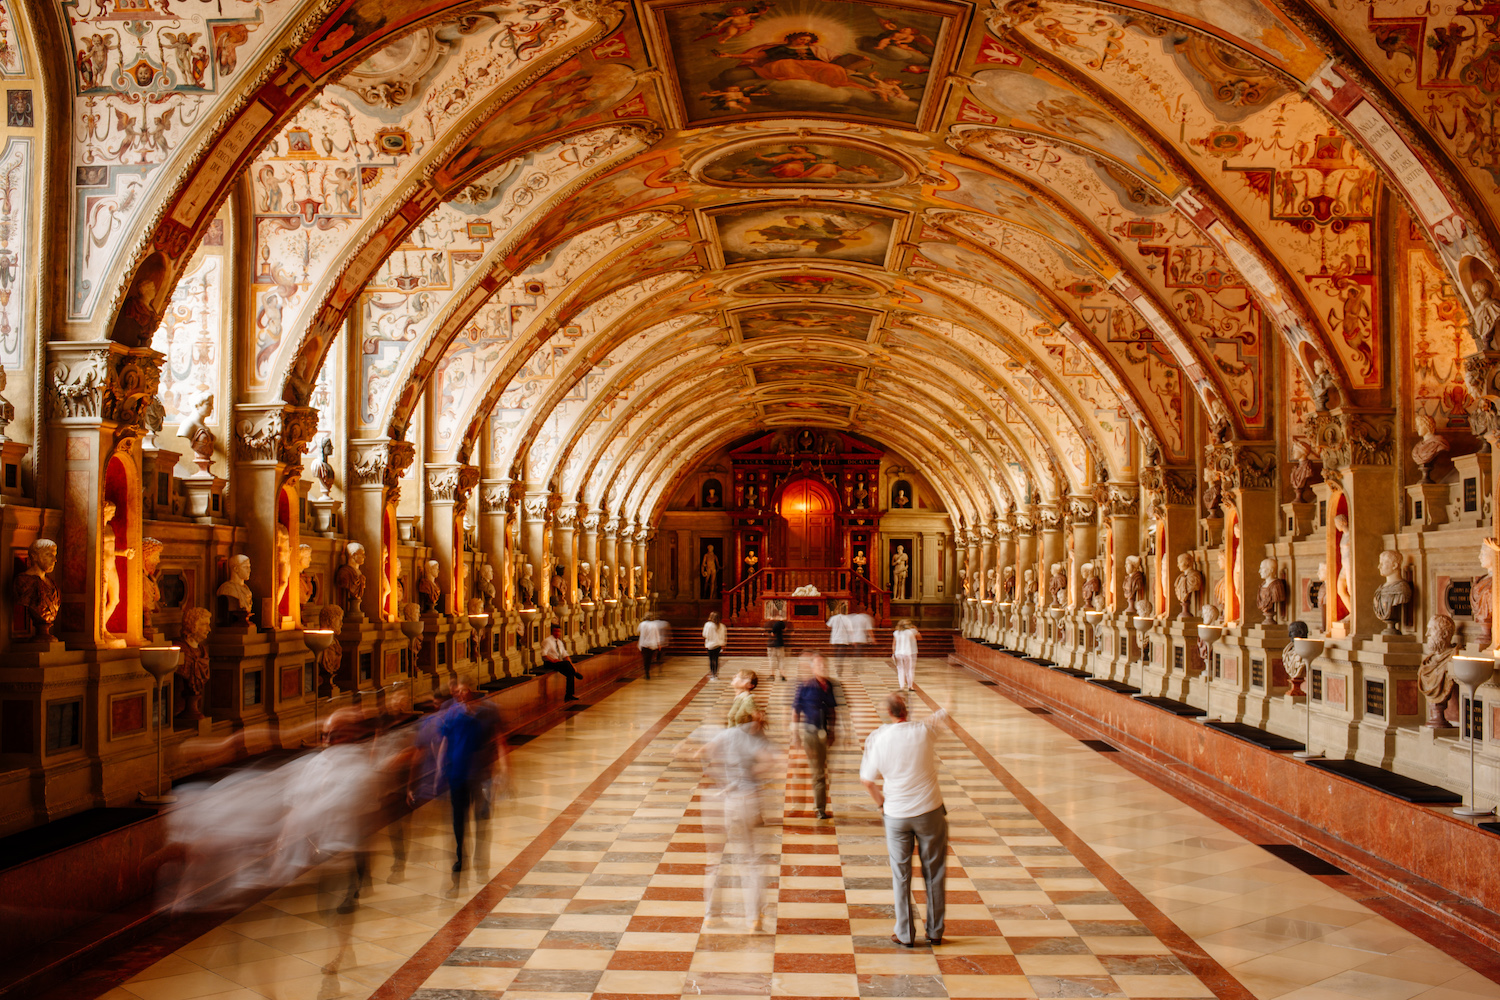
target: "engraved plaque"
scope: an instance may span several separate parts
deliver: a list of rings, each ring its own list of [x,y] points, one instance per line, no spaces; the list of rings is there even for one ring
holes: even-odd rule
[[[1467,513],[1478,511],[1478,480],[1471,477],[1463,480],[1462,488],[1463,498],[1463,510]]]
[[[1472,590],[1473,582],[1469,579],[1457,579],[1450,582],[1444,591],[1444,603],[1450,614],[1456,617],[1467,617],[1472,616]]]

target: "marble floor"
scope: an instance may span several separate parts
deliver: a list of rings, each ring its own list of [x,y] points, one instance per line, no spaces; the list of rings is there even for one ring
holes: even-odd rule
[[[1472,946],[1438,948],[1444,936],[1375,902],[1378,895],[1351,878],[1309,875],[1062,730],[943,661],[919,662],[914,716],[946,704],[956,724],[939,746],[951,841],[944,944],[904,949],[891,943],[891,897],[880,818],[857,780],[859,748],[895,678],[884,660],[865,660],[845,674],[846,728],[830,753],[832,820],[814,819],[805,760],[787,747],[787,683],[762,684],[773,739],[785,762],[767,793],[761,859],[768,886],[763,932],[755,934],[735,912],[746,864],[729,879],[729,918],[705,922],[704,880],[717,848],[712,795],[692,748],[721,718],[731,696],[728,682],[705,683],[700,661],[678,658],[650,681],[634,680],[511,752],[514,784],[490,822],[480,863],[455,877],[447,805],[430,802],[411,818],[406,864],[397,867],[387,837],[374,838],[372,883],[352,913],[338,913],[343,874],[335,866],[313,871],[191,940],[149,943],[54,995],[112,1000],[665,1000],[744,997],[1245,998],[1300,1000],[1459,1000],[1500,997],[1497,956]],[[725,659],[723,677],[761,662]]]

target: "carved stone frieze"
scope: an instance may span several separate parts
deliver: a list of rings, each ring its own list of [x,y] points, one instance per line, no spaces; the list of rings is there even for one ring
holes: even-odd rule
[[[1097,514],[1098,506],[1092,498],[1080,496],[1069,496],[1066,502],[1066,516],[1068,521],[1074,524],[1095,521]]]
[[[47,368],[47,391],[52,417],[59,419],[87,418],[110,421],[136,428],[143,426],[145,411],[158,397],[162,356],[151,349],[127,350],[116,345],[102,346],[63,344],[52,346],[49,351],[53,358]]]
[[[1493,445],[1500,441],[1500,352],[1482,352],[1464,357],[1461,364],[1463,377],[1470,400],[1467,410],[1471,431]]]
[[[269,406],[237,407],[238,418],[234,426],[235,444],[239,461],[276,462],[300,470],[307,447],[317,432],[317,410],[282,403]]]
[[[1308,419],[1309,431],[1323,464],[1325,477],[1353,466],[1370,465],[1392,465],[1395,458],[1396,433],[1393,415],[1389,413],[1360,413],[1341,409],[1329,412],[1315,412]]]
[[[1064,525],[1064,513],[1061,507],[1051,504],[1046,504],[1037,506],[1036,515],[1041,530],[1060,530]]]
[[[1273,446],[1266,444],[1251,444],[1240,442],[1225,442],[1205,447],[1205,476],[1214,479],[1222,492],[1244,489],[1274,489],[1276,478],[1276,459]]]
[[[415,446],[409,442],[391,439],[383,439],[372,442],[353,442],[353,478],[356,486],[378,486],[391,491],[398,497],[400,480],[415,459]]]
[[[1103,513],[1109,517],[1133,517],[1139,513],[1139,488],[1133,484],[1107,483],[1096,484],[1093,499]]]

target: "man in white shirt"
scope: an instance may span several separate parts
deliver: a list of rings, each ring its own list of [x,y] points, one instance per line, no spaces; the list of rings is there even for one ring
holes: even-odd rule
[[[577,701],[575,690],[575,682],[581,676],[571,662],[570,652],[562,636],[562,625],[553,623],[548,638],[543,641],[541,652],[543,660],[541,672],[558,672],[566,678],[566,701]]]
[[[875,730],[866,740],[859,777],[883,814],[894,891],[895,931],[891,940],[904,947],[915,946],[911,899],[911,858],[914,842],[920,858],[927,900],[925,924],[930,945],[941,945],[943,939],[948,825],[939,785],[936,752],[938,728],[947,724],[948,712],[942,708],[919,723],[908,721],[908,707],[903,694],[891,693],[884,704],[892,722]]]
[[[654,613],[648,615],[641,625],[638,638],[638,645],[641,651],[645,679],[650,679],[650,673],[653,662],[659,667],[664,657],[664,650],[670,641],[670,627],[668,622],[659,618]]]
[[[856,663],[868,655],[868,650],[875,624],[873,617],[864,610],[848,616],[848,625],[852,650]]]
[[[842,676],[843,669],[849,654],[849,650],[853,637],[851,624],[853,618],[841,609],[828,619],[826,623],[830,630],[830,642],[833,647],[836,676]]]

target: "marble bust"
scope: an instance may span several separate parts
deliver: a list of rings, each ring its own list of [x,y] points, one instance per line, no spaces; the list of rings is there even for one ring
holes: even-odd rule
[[[1404,606],[1412,600],[1412,585],[1402,577],[1402,559],[1398,552],[1389,549],[1381,552],[1378,563],[1378,570],[1384,580],[1374,594],[1373,605],[1376,617],[1385,623],[1384,635],[1399,635]]]
[[[195,456],[194,461],[199,469],[198,478],[212,476],[210,469],[216,445],[216,436],[207,424],[207,420],[213,413],[215,398],[213,391],[205,391],[190,398],[188,412],[179,425],[177,433],[187,443]]]
[[[227,566],[228,579],[217,589],[220,607],[219,624],[226,626],[244,626],[250,624],[254,598],[247,582],[251,574],[251,562],[248,556],[242,554],[230,557]]]
[[[1174,582],[1174,593],[1181,607],[1176,620],[1184,621],[1193,618],[1204,581],[1202,573],[1197,569],[1195,555],[1190,552],[1182,552],[1177,559],[1179,574]]]
[[[1084,563],[1081,569],[1083,580],[1080,597],[1083,607],[1087,610],[1101,610],[1104,604],[1103,583],[1095,563],[1091,561]]]
[[[1145,575],[1142,569],[1142,561],[1140,555],[1127,555],[1124,562],[1125,574],[1122,584],[1122,598],[1127,609],[1136,609],[1138,605],[1146,596],[1146,584]]]
[[[344,609],[346,613],[359,608],[362,602],[367,583],[363,568],[366,558],[365,546],[358,542],[349,542],[346,546],[345,564],[338,569],[334,581],[344,596]]]
[[[428,560],[424,568],[424,572],[417,586],[419,605],[423,613],[441,613],[442,607],[442,591],[438,581],[440,570],[440,565],[437,560]]]
[[[1423,654],[1418,674],[1418,684],[1427,702],[1428,714],[1424,724],[1432,728],[1444,728],[1458,724],[1460,713],[1455,683],[1449,671],[1449,662],[1457,649],[1455,641],[1456,623],[1452,617],[1442,612],[1431,616],[1427,623]]]
[[[181,648],[181,661],[174,677],[180,691],[178,716],[189,722],[203,719],[202,699],[210,677],[210,658],[205,643],[212,625],[212,617],[206,608],[190,607],[183,610],[179,644]]]
[[[1279,575],[1277,559],[1273,557],[1267,557],[1261,561],[1259,572],[1262,583],[1257,593],[1257,606],[1262,618],[1262,624],[1279,624],[1282,609],[1286,604],[1289,592],[1287,582]]]
[[[19,632],[14,638],[36,642],[49,642],[53,640],[52,630],[60,608],[60,589],[48,576],[55,568],[57,557],[57,544],[49,539],[37,539],[29,545],[27,569],[15,578],[13,586],[16,603],[24,621],[24,635]]]
[[[1411,448],[1411,457],[1419,467],[1422,483],[1432,483],[1431,467],[1450,451],[1450,447],[1446,439],[1436,432],[1435,423],[1431,417],[1425,414],[1418,414],[1415,419],[1415,429],[1419,439]]]

